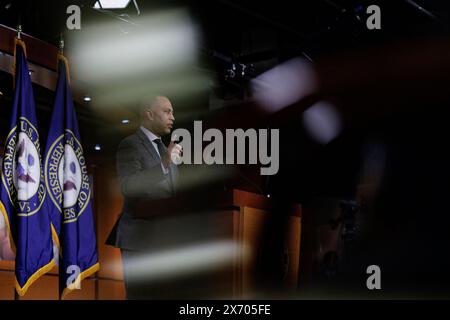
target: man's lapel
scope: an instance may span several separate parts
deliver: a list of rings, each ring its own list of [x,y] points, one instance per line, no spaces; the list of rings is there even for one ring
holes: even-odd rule
[[[141,140],[141,141],[145,148],[148,152],[154,159],[156,161],[161,162],[161,159],[157,153],[153,145],[143,131],[139,128],[138,128],[136,133]]]
[[[152,143],[145,134],[140,128],[138,128],[136,133],[147,151],[154,159],[156,161],[161,164],[161,159]],[[177,169],[176,165],[173,164],[169,166],[169,177],[170,185],[172,189],[173,195],[175,195],[176,191],[176,187],[177,173],[178,167]]]

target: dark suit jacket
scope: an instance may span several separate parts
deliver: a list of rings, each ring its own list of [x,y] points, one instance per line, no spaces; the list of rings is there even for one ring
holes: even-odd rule
[[[119,145],[116,158],[117,162],[117,171],[121,190],[124,197],[124,204],[121,216],[112,231],[106,243],[123,249],[143,251],[147,249],[152,240],[152,228],[155,227],[150,220],[142,219],[137,218],[134,206],[137,201],[145,199],[157,199],[168,198],[175,195],[178,176],[177,165],[171,164],[168,174],[164,174],[161,165],[161,160],[152,143],[140,128],[134,134],[124,139]]]

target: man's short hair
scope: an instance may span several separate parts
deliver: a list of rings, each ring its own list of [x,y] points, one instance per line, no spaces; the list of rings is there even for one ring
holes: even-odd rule
[[[138,108],[138,114],[141,118],[142,117],[143,113],[148,110],[157,105],[162,98],[167,99],[168,99],[166,96],[158,94],[151,94],[143,97],[140,101]]]

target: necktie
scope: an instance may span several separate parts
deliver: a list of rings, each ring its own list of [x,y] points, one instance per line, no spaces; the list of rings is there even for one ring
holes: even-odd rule
[[[153,140],[157,145],[161,160],[165,154],[167,149],[165,145],[163,143],[161,139],[157,139]],[[166,178],[172,190],[172,194],[174,195],[175,194],[174,187],[173,183],[172,178],[168,173],[166,176]]]
[[[152,140],[157,144],[159,154],[161,159],[162,159],[164,155],[166,152],[166,148],[161,139],[154,139],[156,140]]]

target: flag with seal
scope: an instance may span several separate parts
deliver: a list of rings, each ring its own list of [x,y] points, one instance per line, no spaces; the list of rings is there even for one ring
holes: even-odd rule
[[[26,50],[25,43],[19,39],[15,39],[14,91],[12,111],[8,133],[6,138],[3,158],[0,191],[0,208],[5,220],[10,237],[10,243],[16,255],[15,262],[16,290],[20,296],[25,295],[30,285],[54,266],[51,221],[45,206],[46,190],[41,155],[35,105],[32,84],[26,59]]]
[[[62,299],[73,289],[80,288],[80,281],[98,271],[99,267],[96,243],[96,238],[91,201],[91,186],[78,128],[78,124],[69,83],[69,71],[67,59],[60,53],[58,59],[58,80],[45,153],[44,169],[46,186],[48,195],[47,200],[49,213],[53,224],[59,237],[61,258],[60,263],[60,282],[62,286]]]

